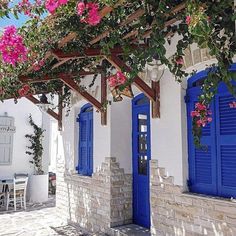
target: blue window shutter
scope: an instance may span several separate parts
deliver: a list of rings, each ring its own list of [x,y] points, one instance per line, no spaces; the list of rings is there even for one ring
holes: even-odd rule
[[[91,109],[91,105],[85,105],[81,110],[78,121],[79,121],[79,165],[78,170],[79,174],[86,175],[92,175],[93,171],[93,110]]]
[[[192,132],[192,120],[191,113],[194,109],[195,104],[198,100],[198,97],[200,93],[200,88],[196,87],[188,90],[186,95],[190,98],[187,104],[188,122],[188,143],[189,149],[188,147],[189,155],[189,180],[190,186],[189,184],[190,191],[199,193],[215,195],[217,194],[217,188],[216,190],[217,185],[216,180],[216,159],[215,138],[215,123],[214,121],[209,124],[203,128],[202,133],[201,143],[203,144],[203,149],[198,149],[195,147]],[[214,104],[212,104],[211,109],[214,114]]]
[[[91,111],[89,115],[88,113],[89,119],[88,118],[89,123],[88,138],[88,154],[87,152],[88,158],[88,170],[87,174],[90,175],[92,175],[93,171],[93,114]]]
[[[86,117],[82,114],[81,113],[79,125],[80,130],[79,141],[79,167],[78,169],[80,174],[81,174],[85,175],[87,172],[87,137],[88,125]]]
[[[220,86],[219,93],[216,97],[216,127],[217,143],[218,177],[218,191],[220,196],[227,197],[236,197],[236,108],[230,108],[229,104],[236,100],[233,96],[228,93],[224,87],[225,86]]]

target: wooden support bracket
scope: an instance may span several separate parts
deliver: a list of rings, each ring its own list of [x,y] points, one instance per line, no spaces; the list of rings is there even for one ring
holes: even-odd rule
[[[152,87],[151,87],[144,82],[139,76],[136,76],[134,79],[133,84],[138,88],[151,100],[152,104],[152,117],[155,118],[160,118],[160,84],[161,83],[152,81]],[[129,73],[130,71],[131,73],[132,69],[116,55],[112,54],[108,59],[108,61],[114,65],[116,65],[116,68],[119,68],[124,70]]]
[[[66,77],[61,76],[60,78],[69,88],[78,93],[86,100],[90,103],[100,111],[102,111],[102,104],[96,99],[86,91],[85,90],[81,90],[79,87],[72,78]]]
[[[29,95],[25,96],[28,100],[37,105],[38,103],[39,105],[40,101],[32,95]],[[55,119],[58,120],[59,120],[59,115],[57,113],[50,109],[49,108],[46,112]]]

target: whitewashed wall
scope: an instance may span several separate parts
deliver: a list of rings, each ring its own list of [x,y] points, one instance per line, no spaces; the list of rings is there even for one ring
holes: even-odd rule
[[[14,117],[15,121],[16,132],[14,133],[13,148],[12,164],[8,165],[0,166],[0,178],[11,177],[17,172],[29,173],[30,174],[32,173],[33,169],[29,162],[30,158],[25,152],[26,151],[26,147],[29,143],[25,137],[25,135],[33,131],[31,127],[28,122],[28,117],[31,112],[32,117],[36,124],[41,125],[42,121],[42,115],[38,108],[32,103],[25,99],[21,98],[16,105],[13,100],[7,100],[0,104],[0,116],[3,116],[6,111],[8,116]]]

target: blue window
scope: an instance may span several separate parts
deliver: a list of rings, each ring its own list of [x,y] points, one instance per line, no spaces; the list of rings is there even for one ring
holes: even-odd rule
[[[205,127],[203,128],[202,132],[201,143],[203,144],[203,148],[199,149],[195,148],[193,140],[192,129],[192,119],[190,115],[201,91],[200,87],[204,78],[207,76],[205,71],[197,74],[189,80],[186,98],[188,118],[188,143],[189,165],[189,187],[190,191],[200,193],[225,197],[236,197],[236,108],[232,109],[229,104],[236,101],[236,98],[229,93],[225,84],[221,83],[218,88],[218,92],[211,104],[210,107],[212,114],[213,121]]]
[[[79,123],[79,146],[78,151],[79,157],[78,167],[77,169],[79,174],[90,176],[92,175],[93,171],[93,107],[89,104],[85,104],[87,105],[83,106],[77,120]]]

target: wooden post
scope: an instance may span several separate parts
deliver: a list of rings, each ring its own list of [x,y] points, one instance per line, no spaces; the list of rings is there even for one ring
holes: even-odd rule
[[[160,118],[160,83],[159,81],[157,82],[153,81],[151,82],[152,84],[152,88],[155,94],[155,98],[154,102],[152,99],[152,118]]]
[[[61,131],[62,131],[62,116],[63,110],[63,106],[62,102],[63,104],[62,97],[63,93],[62,89],[61,89],[58,96],[58,130]]]
[[[106,75],[104,71],[102,71],[101,74],[101,103],[103,108],[101,112],[101,124],[102,126],[106,126],[107,124],[107,82]]]

